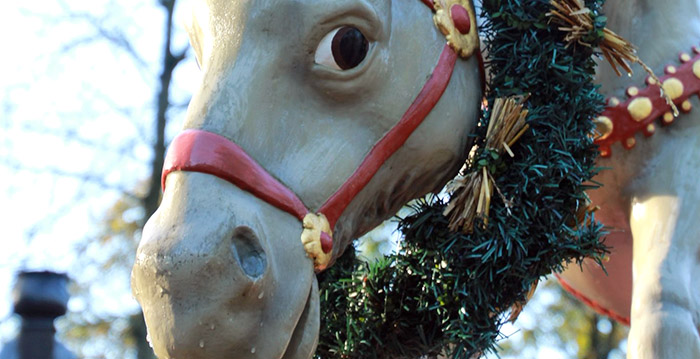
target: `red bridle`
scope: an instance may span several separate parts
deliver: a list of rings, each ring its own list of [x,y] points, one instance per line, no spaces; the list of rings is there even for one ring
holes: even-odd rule
[[[605,110],[595,121],[598,127],[598,136],[594,142],[598,145],[602,157],[611,157],[611,145],[620,141],[624,148],[629,150],[635,146],[637,142],[635,135],[641,131],[646,137],[652,136],[657,130],[657,120],[661,119],[661,124],[665,126],[674,123],[676,116],[672,108],[660,91],[661,85],[669,97],[678,107],[681,112],[688,113],[693,108],[690,99],[693,95],[700,94],[700,48],[694,46],[693,50],[694,58],[690,53],[682,52],[679,56],[680,66],[669,65],[664,68],[665,75],[658,79],[660,83],[650,77],[646,79],[647,88],[639,88],[635,86],[627,88],[626,93],[629,99],[622,101],[614,97],[609,98]]]
[[[219,177],[248,192],[273,206],[293,215],[301,221],[310,211],[293,191],[272,176],[239,146],[221,135],[201,130],[190,129],[182,132],[171,143],[164,165],[162,176],[162,187],[164,191],[167,174],[176,171],[187,171],[205,173]],[[370,181],[386,161],[390,157],[400,148],[431,111],[438,102],[448,85],[454,69],[458,55],[447,43],[443,49],[437,64],[427,82],[397,124],[392,127],[373,147],[352,175],[328,199],[316,212],[325,215],[332,230],[349,204]],[[329,253],[333,246],[332,239],[328,234],[321,232],[321,243],[324,253]],[[478,48],[476,54],[480,57]]]

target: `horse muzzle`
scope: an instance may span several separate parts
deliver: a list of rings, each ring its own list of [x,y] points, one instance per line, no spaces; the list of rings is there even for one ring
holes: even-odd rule
[[[168,178],[168,186],[160,207],[146,225],[132,272],[133,293],[143,308],[151,342],[159,358],[281,358],[297,325],[310,325],[318,333],[318,317],[305,319],[305,323],[299,323],[310,297],[314,279],[313,262],[308,259],[298,236],[299,220],[223,180],[212,175],[188,172],[174,172]]]

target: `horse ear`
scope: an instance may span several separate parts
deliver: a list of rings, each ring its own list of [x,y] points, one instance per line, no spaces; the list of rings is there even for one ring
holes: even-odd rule
[[[203,66],[204,47],[205,41],[205,31],[203,31],[202,25],[206,26],[208,18],[208,14],[203,14],[200,12],[204,11],[208,12],[206,8],[202,9],[202,7],[206,5],[195,6],[194,3],[191,7],[190,14],[183,22],[184,27],[188,35],[190,44],[194,51],[197,63],[201,70]],[[200,23],[205,20],[205,24]]]

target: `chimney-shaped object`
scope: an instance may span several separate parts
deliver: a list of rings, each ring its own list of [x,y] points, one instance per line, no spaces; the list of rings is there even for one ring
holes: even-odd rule
[[[14,312],[22,318],[20,333],[16,339],[6,344],[0,355],[0,359],[70,359],[75,358],[66,348],[55,340],[55,333],[54,320],[66,313],[69,294],[67,289],[68,277],[64,274],[45,271],[24,271],[19,273],[13,292]]]

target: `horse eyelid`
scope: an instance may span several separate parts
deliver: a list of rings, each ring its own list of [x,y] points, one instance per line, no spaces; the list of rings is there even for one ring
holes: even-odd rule
[[[324,19],[317,24],[315,31],[322,32],[321,37],[334,29],[343,26],[353,26],[359,29],[369,42],[375,42],[380,40],[382,35],[382,23],[377,13],[373,7],[363,2],[356,3],[349,7],[333,12],[334,15]],[[317,38],[316,44],[322,39]]]

